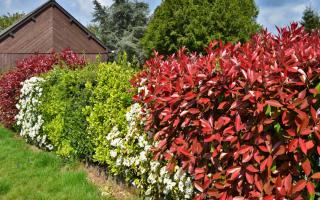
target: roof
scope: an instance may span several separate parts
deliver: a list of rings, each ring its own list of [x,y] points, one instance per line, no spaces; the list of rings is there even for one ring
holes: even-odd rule
[[[91,38],[97,42],[100,46],[107,50],[107,47],[103,44],[104,43],[100,40],[91,32],[77,20],[67,11],[60,5],[54,0],[48,0],[48,1],[19,20],[12,25],[1,32],[0,33],[0,42],[17,31],[26,24],[31,21],[34,21],[36,16],[41,13],[49,7],[55,7],[57,8],[69,18],[71,22],[75,24],[87,34],[89,38]]]

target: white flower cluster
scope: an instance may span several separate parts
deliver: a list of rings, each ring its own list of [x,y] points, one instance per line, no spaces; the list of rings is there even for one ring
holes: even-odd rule
[[[175,167],[175,173],[171,174],[166,169],[165,162],[153,161],[152,156],[151,147],[156,145],[156,143],[152,143],[148,138],[147,134],[143,133],[142,129],[143,125],[143,121],[141,107],[138,103],[131,106],[129,113],[127,112],[126,117],[128,124],[127,133],[124,134],[119,131],[117,127],[114,127],[110,133],[106,137],[107,143],[110,143],[110,156],[112,161],[109,165],[113,163],[117,167],[119,172],[124,172],[126,177],[135,185],[144,191],[144,196],[148,199],[156,199],[159,197],[163,197],[172,199],[192,199],[193,195],[193,185],[191,177],[188,177],[186,173],[179,167]]]
[[[138,88],[138,94],[141,94],[141,92],[144,92],[144,97],[146,97],[149,93],[149,91],[146,84],[147,83],[147,79],[146,78],[142,78],[140,81],[140,86]]]
[[[163,197],[173,199],[193,199],[194,190],[193,183],[191,177],[186,174],[180,167],[176,166],[175,168],[175,172],[171,174],[167,170],[165,165],[157,161],[150,161],[150,170],[148,173],[148,177],[146,186],[145,191],[145,195],[150,199],[157,199],[153,194],[157,194],[159,198]]]
[[[113,127],[113,129],[107,134],[106,139],[110,146],[110,158],[106,159],[112,161],[109,164],[115,163],[116,171],[124,171],[126,176],[129,177],[134,174],[136,174],[138,168],[142,168],[140,173],[145,173],[147,169],[145,169],[141,166],[142,162],[147,161],[147,156],[146,152],[151,148],[147,140],[147,137],[143,135],[139,127],[141,119],[141,108],[139,104],[135,104],[131,106],[130,111],[126,115],[126,119],[128,123],[127,131],[124,135],[117,127]],[[140,185],[137,181],[133,184]]]
[[[37,144],[39,147],[46,148],[52,151],[53,146],[47,143],[47,135],[41,135],[40,133],[42,126],[44,122],[41,115],[39,113],[38,109],[41,104],[39,100],[42,95],[43,90],[40,86],[43,81],[44,83],[44,78],[33,77],[21,83],[22,87],[20,95],[19,102],[16,106],[19,111],[18,115],[16,117],[17,125],[21,127],[20,135],[26,138],[30,142]]]

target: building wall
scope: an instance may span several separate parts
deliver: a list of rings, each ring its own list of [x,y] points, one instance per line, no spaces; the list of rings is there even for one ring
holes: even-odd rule
[[[67,48],[71,48],[74,52],[82,54],[88,53],[85,57],[89,60],[95,60],[95,57],[101,53],[102,60],[107,60],[106,50],[94,40],[87,36],[86,32],[79,28],[76,24],[71,22],[67,16],[56,7],[48,7],[48,8],[35,17],[35,22],[31,20],[14,33],[13,32],[13,37],[9,36],[4,40],[0,42],[0,73],[14,67],[17,60],[20,60],[35,53],[41,54],[43,53],[47,54],[53,51],[60,51]]]
[[[53,25],[53,8],[49,7],[46,11],[41,13],[37,16],[35,22],[31,20],[25,25],[15,32],[13,33],[13,37],[9,36],[4,40],[0,42],[0,73],[10,68],[15,65],[16,61],[24,58],[28,56],[33,53],[39,52],[44,53],[50,53],[53,49]]]
[[[46,11],[41,13],[36,17],[36,21],[34,22],[30,20],[28,23],[21,27],[18,31],[14,33],[13,37],[8,36],[4,41],[0,42],[0,53],[33,53],[37,52],[42,53],[50,53],[53,49],[53,8],[49,7]]]
[[[59,51],[66,48],[67,47],[78,53],[105,53],[105,49],[100,45],[92,39],[88,37],[87,33],[79,28],[76,24],[70,21],[65,15],[65,14],[58,9],[54,9],[53,14],[54,15],[53,20],[53,28],[54,34],[53,32],[54,49],[58,50]]]

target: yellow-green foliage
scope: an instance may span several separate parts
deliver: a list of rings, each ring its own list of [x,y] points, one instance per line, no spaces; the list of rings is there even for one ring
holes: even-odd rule
[[[90,158],[93,153],[93,145],[86,132],[87,128],[86,116],[82,110],[90,103],[89,100],[92,95],[92,90],[85,85],[92,85],[95,83],[96,75],[96,67],[93,65],[83,69],[73,70],[57,68],[45,75],[46,80],[43,86],[42,104],[40,109],[44,119],[43,134],[47,135],[59,155],[64,156],[74,156],[82,158]]]
[[[110,143],[107,142],[106,137],[113,127],[117,127],[123,133],[127,133],[127,122],[125,116],[127,109],[132,104],[132,94],[133,96],[131,85],[129,81],[134,73],[134,70],[128,67],[120,66],[114,63],[115,64],[100,64],[99,67],[97,77],[97,85],[94,89],[90,104],[92,106],[87,106],[86,110],[88,114],[87,120],[89,124],[88,131],[92,138],[96,147],[95,152],[94,159],[102,163],[111,164],[110,155]]]

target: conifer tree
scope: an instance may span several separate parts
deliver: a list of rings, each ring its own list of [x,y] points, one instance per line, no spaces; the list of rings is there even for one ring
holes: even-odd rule
[[[248,40],[253,34],[257,32],[260,28],[256,21],[258,14],[258,10],[254,0],[163,0],[161,4],[156,10],[147,28],[147,30],[142,40],[143,47],[149,55],[154,48],[162,54],[170,54],[176,51],[183,46],[185,46],[191,51],[202,52],[211,40],[216,39],[233,42]]]
[[[304,10],[301,23],[305,28],[306,31],[310,32],[315,29],[318,29],[320,26],[320,18],[318,14],[313,8],[309,6]]]

